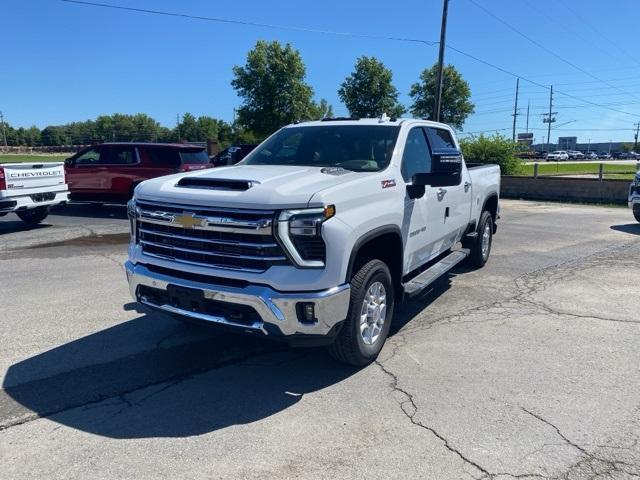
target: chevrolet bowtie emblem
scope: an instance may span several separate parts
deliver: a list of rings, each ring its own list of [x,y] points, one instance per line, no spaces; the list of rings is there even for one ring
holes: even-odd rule
[[[181,215],[175,215],[173,218],[172,223],[177,224],[181,226],[186,229],[193,229],[196,227],[203,227],[206,223],[206,218],[197,216],[192,213],[189,214],[185,213]]]

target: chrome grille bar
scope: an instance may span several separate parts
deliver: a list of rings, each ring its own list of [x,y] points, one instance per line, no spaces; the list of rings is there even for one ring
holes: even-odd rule
[[[143,245],[149,245],[158,248],[168,249],[169,250],[210,256],[223,257],[228,257],[236,259],[267,261],[281,261],[286,260],[286,256],[262,256],[242,255],[218,252],[213,252],[202,250],[181,247],[142,240],[139,242]]]

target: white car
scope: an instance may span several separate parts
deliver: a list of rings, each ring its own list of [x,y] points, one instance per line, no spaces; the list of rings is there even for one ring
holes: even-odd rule
[[[432,282],[466,258],[474,267],[482,267],[488,260],[499,214],[500,168],[496,165],[465,165],[453,130],[445,124],[413,119],[392,120],[385,116],[379,119],[329,119],[286,126],[268,138],[237,165],[152,179],[139,184],[128,207],[131,224],[131,239],[126,270],[132,298],[154,309],[181,317],[219,324],[250,334],[277,337],[298,345],[327,345],[335,357],[354,366],[374,361],[387,337],[397,303],[426,289]]]
[[[26,223],[34,225],[44,220],[48,215],[51,206],[68,203],[69,193],[65,178],[64,163],[16,163],[0,164],[0,217],[13,212]]]
[[[569,155],[567,151],[553,151],[547,155],[547,161],[565,161],[569,159]]]

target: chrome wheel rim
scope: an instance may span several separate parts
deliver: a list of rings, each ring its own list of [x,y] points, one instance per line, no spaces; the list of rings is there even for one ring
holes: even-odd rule
[[[386,319],[387,303],[385,287],[381,282],[377,281],[370,285],[365,295],[361,309],[360,326],[360,332],[363,342],[367,345],[373,345],[379,338]]]
[[[491,225],[489,221],[487,221],[484,226],[482,237],[482,242],[481,247],[483,259],[487,260],[486,259],[488,255],[491,242]]]

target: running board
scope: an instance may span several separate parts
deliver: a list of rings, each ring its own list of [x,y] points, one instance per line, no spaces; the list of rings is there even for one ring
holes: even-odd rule
[[[403,285],[405,294],[410,296],[419,293],[466,258],[469,256],[470,250],[464,248],[452,252],[447,256],[427,269],[411,280]]]

